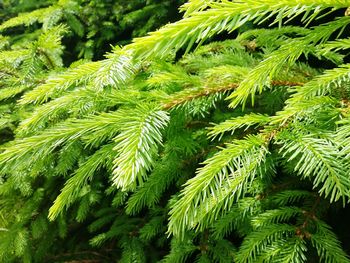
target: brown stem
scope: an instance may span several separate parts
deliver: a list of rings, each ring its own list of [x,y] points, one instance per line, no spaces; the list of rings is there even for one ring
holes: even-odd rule
[[[208,88],[208,87],[202,90],[196,94],[190,95],[186,97],[175,99],[172,101],[164,104],[162,108],[165,110],[169,110],[175,107],[183,104],[194,99],[207,96],[218,93],[220,93],[228,91],[235,89],[239,86],[239,83],[231,83],[224,87],[212,88]],[[305,84],[301,82],[295,82],[279,80],[276,80],[271,82],[272,87],[273,86],[301,86]]]
[[[168,110],[173,108],[179,105],[181,105],[185,103],[194,99],[211,95],[217,93],[225,92],[236,88],[240,85],[236,83],[232,83],[227,86],[223,87],[215,88],[207,88],[203,90],[196,94],[190,95],[189,96],[177,99],[174,100],[168,103],[164,104],[162,108],[165,110]]]
[[[95,251],[77,251],[79,252],[64,253],[54,256],[48,257],[51,259],[57,259],[65,257],[75,257],[83,255],[92,255],[96,257],[108,259],[110,259],[110,258],[102,254]],[[69,262],[86,262],[82,260],[83,261],[66,261]],[[88,262],[100,262],[95,260],[96,261],[91,260],[93,261],[85,261]]]
[[[48,55],[43,49],[39,48],[37,50],[38,53],[44,56],[49,65],[50,70],[51,69],[54,69],[55,67],[52,61]]]
[[[7,75],[13,77],[19,78],[19,76],[15,73],[8,70],[2,69],[1,69],[0,73],[2,73]]]
[[[319,204],[320,204],[321,199],[318,195],[317,198],[315,202],[310,211],[303,211],[303,213],[305,217],[305,219],[302,225],[297,227],[296,230],[296,235],[300,237],[302,239],[305,237],[309,239],[311,237],[311,233],[306,230],[307,227],[310,221],[316,221],[317,219],[316,215],[316,210]]]

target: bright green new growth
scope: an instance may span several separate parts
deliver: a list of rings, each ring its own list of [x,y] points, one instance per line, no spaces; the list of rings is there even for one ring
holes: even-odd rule
[[[305,0],[211,1],[193,0],[183,5],[184,18],[161,28],[122,47],[115,47],[103,60],[73,63],[68,69],[64,68],[62,39],[71,31],[59,15],[67,9],[77,16],[79,10],[74,1],[64,1],[9,19],[0,25],[2,32],[18,26],[42,25],[30,40],[9,42],[1,37],[0,44],[0,113],[2,130],[12,135],[2,139],[0,158],[0,262],[38,262],[76,258],[68,252],[93,249],[94,254],[108,255],[100,262],[108,262],[110,253],[119,262],[337,262],[350,262],[326,216],[341,201],[343,206],[348,205],[350,194],[350,144],[349,87],[350,68],[345,55],[350,47],[346,30],[350,23],[349,16],[334,17],[350,6],[350,2],[343,0]],[[212,42],[210,38],[225,31],[232,32],[242,27],[242,31],[235,40]],[[316,68],[309,57],[332,65],[329,69]],[[284,25],[296,20],[308,28]],[[258,23],[263,29],[246,29]],[[58,17],[51,21],[52,13]]]

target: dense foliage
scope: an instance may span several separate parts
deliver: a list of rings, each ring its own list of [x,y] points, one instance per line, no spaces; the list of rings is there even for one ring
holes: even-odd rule
[[[128,44],[129,39],[155,29],[167,19],[175,19],[174,8],[181,1],[89,1],[85,0],[29,1],[3,1],[0,13],[0,101],[1,131],[0,180],[0,262],[9,262],[328,262],[350,262],[347,251],[346,229],[340,229],[348,218],[334,218],[346,214],[350,193],[350,128],[349,93],[350,65],[348,61],[350,15],[348,0],[254,0],[239,1],[217,0],[193,0],[181,6],[184,17]],[[102,53],[108,50],[108,43],[125,45],[121,47],[116,45],[102,58]]]

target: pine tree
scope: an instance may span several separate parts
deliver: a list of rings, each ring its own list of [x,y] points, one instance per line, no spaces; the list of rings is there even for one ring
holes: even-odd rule
[[[183,18],[121,47],[115,46],[102,60],[73,62],[67,69],[64,53],[64,36],[73,32],[80,37],[79,29],[72,25],[82,11],[76,1],[63,1],[34,10],[3,21],[0,28],[4,34],[0,39],[0,63],[2,143],[0,157],[0,262],[62,262],[91,259],[102,262],[350,262],[341,240],[333,229],[328,216],[349,203],[350,180],[348,172],[350,167],[349,65],[348,60],[350,18],[348,10],[350,2],[346,0],[255,0],[239,1],[217,0],[192,0],[182,5]],[[154,7],[147,6],[132,15],[123,15],[122,22],[134,16],[146,18]],[[93,32],[100,23],[95,16],[80,32]],[[11,27],[26,26],[25,32],[5,34]],[[108,36],[100,36],[100,43],[110,40]],[[62,19],[64,11],[72,15]],[[91,0],[92,6],[99,3]]]

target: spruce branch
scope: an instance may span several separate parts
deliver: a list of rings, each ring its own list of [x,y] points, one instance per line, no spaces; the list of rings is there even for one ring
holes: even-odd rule
[[[68,179],[54,203],[50,208],[48,216],[49,220],[54,220],[61,213],[68,209],[71,205],[74,202],[78,199],[81,194],[82,189],[84,189],[91,180],[95,172],[103,166],[108,167],[107,163],[112,163],[113,157],[112,155],[115,144],[111,143],[103,146],[90,157],[88,159],[85,163],[81,164],[79,168],[75,172],[72,177]]]
[[[319,220],[317,224],[317,229],[315,233],[311,235],[311,239],[312,245],[316,248],[322,262],[350,262],[349,258],[344,252],[341,247],[341,245],[339,241],[333,232],[332,232],[330,227],[325,223]]]
[[[345,17],[314,28],[308,35],[291,41],[269,55],[251,71],[248,75],[240,84],[236,91],[227,98],[232,100],[229,107],[234,108],[241,104],[244,107],[249,96],[251,97],[252,106],[254,103],[255,93],[261,93],[267,87],[271,87],[270,85],[271,79],[275,78],[282,68],[286,65],[290,66],[294,64],[299,57],[304,53],[307,55],[312,47],[312,45],[323,43],[335,32],[342,32],[344,29],[350,22],[349,18]]]
[[[312,135],[303,135],[289,134],[289,139],[286,137],[282,137],[278,138],[278,143],[283,145],[282,146],[280,151],[288,161],[296,160],[294,171],[305,178],[311,177],[313,180],[315,188],[316,187],[320,186],[319,192],[329,198],[330,202],[333,202],[342,199],[344,203],[349,197],[350,180],[347,175],[347,166],[341,158],[339,158],[340,152],[336,145],[327,139],[313,137]]]
[[[117,153],[117,156],[114,161],[113,177],[113,181],[116,186],[124,190],[129,189],[135,189],[137,184],[142,184],[147,176],[147,172],[151,170],[154,164],[158,151],[158,147],[162,142],[162,131],[166,126],[169,120],[167,113],[151,106],[144,105],[146,106],[140,106],[134,111],[134,115],[137,111],[137,115],[133,117],[129,116],[129,120],[126,120],[121,127],[120,132],[115,139],[116,145],[114,149]]]
[[[185,104],[191,101],[203,97],[207,97],[219,93],[224,93],[229,92],[236,89],[241,84],[237,83],[232,83],[222,87],[218,86],[212,87],[205,87],[189,89],[186,89],[168,97],[166,101],[169,101],[162,105],[164,110],[170,110]],[[271,86],[289,86],[291,87],[303,85],[305,83],[299,82],[295,82],[279,80],[275,80],[271,82]]]
[[[26,13],[22,13],[22,14],[6,21],[0,25],[0,31],[2,31],[9,28],[14,27],[21,25],[29,26],[30,25],[38,21],[38,22],[43,23],[46,18],[61,10],[56,6],[48,6],[50,7],[35,10],[35,11],[30,12]]]
[[[168,231],[176,236],[183,236],[184,231],[187,229],[195,228],[202,224],[201,219],[208,215],[215,218],[215,214],[210,214],[213,209],[229,208],[233,201],[245,194],[249,185],[256,175],[264,162],[268,151],[262,137],[258,136],[250,136],[243,140],[236,140],[229,144],[223,150],[204,162],[204,166],[197,171],[197,175],[186,183],[184,188],[181,193],[180,198],[173,206],[170,213],[170,219]],[[231,196],[229,204],[227,202],[227,196]],[[213,220],[209,216],[209,221]],[[206,224],[204,221],[204,228]]]
[[[292,19],[301,14],[306,13],[303,19],[306,23],[313,19],[323,10],[329,8],[343,8],[348,6],[347,0],[330,0],[326,1],[314,0],[309,0],[297,1],[285,0],[277,2],[270,0],[235,2],[225,0],[211,3],[209,9],[201,12],[196,12],[175,23],[166,26],[157,31],[150,33],[149,36],[135,39],[133,43],[125,48],[129,50],[134,50],[137,56],[148,57],[155,55],[163,57],[173,49],[177,50],[186,44],[188,51],[194,43],[197,43],[225,30],[231,32],[249,21],[258,23],[276,15],[275,22],[282,23],[283,18]]]
[[[252,232],[245,238],[236,256],[236,262],[255,262],[257,259],[259,254],[263,253],[264,249],[268,249],[269,245],[275,242],[282,241],[282,245],[288,239],[294,236],[295,232],[295,227],[287,224],[273,224],[264,227]]]
[[[84,119],[70,119],[42,132],[32,136],[15,140],[13,143],[3,148],[4,150],[0,155],[0,161],[5,167],[17,161],[28,162],[47,156],[60,146],[81,138],[85,141],[87,145],[98,145],[105,140],[112,139],[116,134],[120,128],[120,126],[128,115],[128,111],[124,110],[119,110],[115,112],[105,113]],[[31,160],[26,158],[31,155]],[[90,137],[93,133],[94,136]]]
[[[266,124],[271,120],[268,116],[260,114],[251,113],[246,115],[233,118],[209,128],[208,136],[214,140],[217,136],[220,141],[225,132],[231,132],[232,135],[237,129],[244,127],[247,129],[251,126],[262,126]]]

